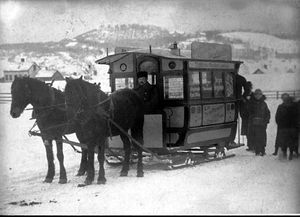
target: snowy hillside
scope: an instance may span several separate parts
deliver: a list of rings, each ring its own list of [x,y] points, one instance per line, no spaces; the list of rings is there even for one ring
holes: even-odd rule
[[[300,46],[300,42],[298,41],[285,39],[281,39],[275,36],[270,35],[262,33],[242,32],[230,32],[228,33],[221,33],[220,35],[231,40],[231,41],[236,40],[240,40],[242,43],[247,44],[253,49],[265,48],[274,50],[281,53],[299,53]]]
[[[142,47],[147,49],[150,44],[154,48],[168,48],[171,43],[177,40],[179,48],[183,51],[189,50],[193,41],[217,43],[230,44],[232,48],[233,59],[245,62],[241,67],[240,73],[247,76],[251,76],[258,68],[266,74],[285,74],[289,72],[297,77],[300,72],[300,40],[282,39],[268,34],[251,32],[230,32],[208,31],[204,32],[198,31],[188,34],[181,32],[172,32],[157,26],[133,24],[127,25],[101,25],[97,28],[77,36],[71,39],[64,39],[58,42],[14,44],[4,44],[0,45],[0,59],[11,62],[19,62],[21,57],[30,62],[35,62],[42,67],[46,67],[53,70],[58,70],[65,75],[70,75],[75,73],[84,75],[87,73],[86,69],[91,65],[95,66],[94,61],[106,55],[107,50],[111,54],[117,46]],[[0,66],[0,77],[3,77],[3,70]],[[98,73],[102,74],[108,72],[100,70]]]

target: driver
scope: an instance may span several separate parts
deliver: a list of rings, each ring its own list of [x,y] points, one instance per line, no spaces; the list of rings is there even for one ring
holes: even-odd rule
[[[148,77],[148,73],[145,71],[141,71],[137,73],[137,78],[138,84],[136,88],[134,90],[143,98],[145,106],[144,108],[145,110],[145,114],[155,113],[157,111],[159,103],[158,92],[156,86],[149,83],[147,79]]]

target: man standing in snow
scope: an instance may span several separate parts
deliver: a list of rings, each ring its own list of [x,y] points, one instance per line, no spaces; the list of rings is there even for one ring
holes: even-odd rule
[[[297,124],[298,138],[298,142],[296,148],[298,154],[298,150],[300,145],[300,100],[298,100],[297,104],[296,102],[297,112]]]
[[[265,155],[265,149],[267,138],[266,129],[270,119],[270,111],[265,101],[265,97],[260,89],[256,89],[254,93],[254,97],[251,98],[249,104],[249,137],[250,143],[253,145],[256,155],[261,155],[261,156]]]
[[[248,122],[249,114],[248,110],[250,98],[253,97],[252,87],[253,87],[251,82],[249,81],[247,81],[246,86],[248,91],[246,92],[248,93],[244,92],[240,106],[240,115],[242,120],[241,129],[241,135],[245,135],[247,139],[247,144],[248,148],[245,150],[249,151],[253,151],[254,150],[253,145],[249,142],[248,135]]]
[[[278,149],[280,146],[286,159],[287,153],[287,148],[289,148],[290,152],[289,159],[291,160],[293,156],[293,152],[295,148],[296,144],[297,136],[297,129],[296,131],[297,124],[296,115],[297,117],[296,105],[293,101],[291,97],[286,93],[285,93],[281,95],[282,100],[282,104],[279,105],[276,112],[275,118],[277,126],[277,132],[275,146],[275,153],[274,151],[273,155],[277,155]]]

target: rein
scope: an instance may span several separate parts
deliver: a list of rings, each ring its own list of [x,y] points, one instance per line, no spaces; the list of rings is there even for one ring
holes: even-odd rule
[[[61,104],[52,105],[48,106],[38,106],[40,107],[35,106],[37,110],[38,109],[43,109],[54,108],[59,107],[65,105],[65,103],[61,103]],[[28,109],[24,109],[27,110],[34,110],[34,108],[26,108]]]

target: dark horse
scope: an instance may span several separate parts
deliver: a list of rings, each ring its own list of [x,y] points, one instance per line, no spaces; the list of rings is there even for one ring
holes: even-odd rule
[[[63,92],[52,87],[39,80],[27,77],[20,78],[16,77],[11,86],[12,101],[11,106],[10,113],[13,118],[18,118],[24,110],[28,104],[32,104],[36,118],[37,124],[41,132],[43,142],[45,146],[48,164],[48,171],[44,182],[51,183],[55,174],[55,169],[52,145],[52,140],[56,140],[57,150],[57,157],[59,161],[60,169],[60,174],[59,183],[63,184],[67,182],[66,170],[63,163],[64,159],[62,143],[62,135],[67,134],[74,133],[75,131],[73,127],[67,123],[67,119],[65,107],[65,97]],[[80,168],[77,175],[84,175],[86,168],[86,161],[87,151],[83,151]],[[84,132],[77,130],[76,133],[77,137],[81,142]]]
[[[65,90],[67,111],[69,120],[73,120],[78,127],[89,130],[89,141],[86,143],[88,147],[88,160],[87,177],[84,183],[87,185],[92,183],[94,179],[94,150],[97,145],[98,147],[98,155],[99,167],[98,184],[105,184],[106,181],[104,167],[103,167],[105,155],[105,142],[107,137],[120,135],[124,145],[125,155],[121,172],[121,176],[127,176],[129,169],[129,165],[131,149],[131,143],[127,136],[120,132],[120,130],[113,125],[109,123],[108,118],[110,118],[119,125],[127,132],[130,128],[132,137],[142,144],[143,144],[144,107],[142,100],[135,91],[128,89],[122,89],[114,92],[109,97],[95,85],[82,80],[82,78],[74,79],[75,80],[67,79]],[[143,177],[142,149],[138,146],[138,154],[137,177]]]

